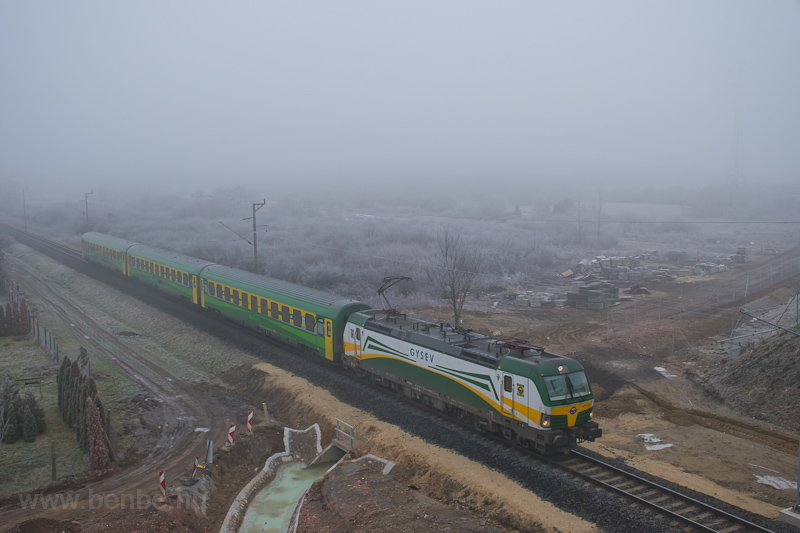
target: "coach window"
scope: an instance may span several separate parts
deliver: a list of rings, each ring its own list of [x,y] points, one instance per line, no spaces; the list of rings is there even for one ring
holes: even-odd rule
[[[278,319],[279,317],[279,307],[278,303],[273,301],[270,305],[270,316],[273,318]]]
[[[305,327],[308,331],[313,332],[315,331],[316,327],[316,319],[314,315],[312,314],[307,313],[305,316]]]
[[[512,392],[512,377],[508,375],[507,375],[505,376],[504,377],[504,391],[508,392]]]
[[[232,290],[232,296],[231,301],[236,305],[241,305],[240,299],[240,295],[238,290]]]
[[[183,284],[188,287],[189,285],[189,278],[188,274],[184,273],[183,276]]]
[[[160,277],[165,277],[165,267],[160,265],[158,266],[160,273]]]
[[[302,313],[300,310],[296,309],[292,312],[292,321],[294,326],[298,327],[302,327]]]
[[[225,300],[230,301],[231,297],[230,293],[230,289],[228,287],[224,287],[223,292],[223,297]]]
[[[284,322],[289,323],[290,323],[290,315],[289,308],[286,306],[282,306],[281,313],[281,318]]]
[[[267,315],[269,311],[269,307],[268,302],[267,300],[261,299],[261,305],[260,310],[261,314]]]
[[[255,295],[251,295],[251,310],[258,312],[258,297]]]
[[[324,322],[322,318],[318,318],[317,321],[317,333],[320,335],[324,335]]]

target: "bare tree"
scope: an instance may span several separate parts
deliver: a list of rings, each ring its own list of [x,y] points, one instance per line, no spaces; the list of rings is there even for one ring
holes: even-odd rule
[[[459,234],[447,229],[439,232],[437,243],[439,252],[432,263],[426,269],[427,276],[440,294],[449,304],[453,313],[454,326],[458,327],[461,322],[461,318],[464,302],[470,290],[474,279],[483,264],[483,254],[478,250],[467,245]]]

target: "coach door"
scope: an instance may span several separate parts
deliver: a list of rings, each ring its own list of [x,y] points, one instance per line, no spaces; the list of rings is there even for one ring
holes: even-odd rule
[[[198,290],[197,276],[192,274],[191,279],[191,286],[193,298],[193,303],[197,305],[200,300],[200,295],[201,291]]]
[[[502,393],[502,407],[501,411],[504,416],[513,417],[514,407],[514,396],[513,389],[514,387],[512,374],[503,374]]]
[[[333,324],[331,320],[326,318],[324,321],[325,347],[325,358],[330,360],[334,360],[333,351],[334,353],[333,330]]]

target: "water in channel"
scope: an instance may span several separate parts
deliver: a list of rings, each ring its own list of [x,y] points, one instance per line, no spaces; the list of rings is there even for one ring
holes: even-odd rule
[[[254,496],[248,507],[239,530],[240,533],[258,532],[285,533],[289,527],[292,515],[301,497],[310,486],[330,468],[331,464],[315,465],[307,468],[304,464],[291,462],[281,465],[278,470],[275,479]]]

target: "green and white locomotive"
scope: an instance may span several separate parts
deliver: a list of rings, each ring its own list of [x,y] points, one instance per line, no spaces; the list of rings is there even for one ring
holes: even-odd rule
[[[582,441],[592,441],[603,434],[598,424],[591,420],[594,396],[582,366],[575,360],[550,353],[541,348],[518,341],[501,341],[460,328],[409,319],[402,315],[377,311],[363,311],[350,315],[347,323],[343,364],[401,392],[482,429],[503,433],[505,437],[545,453],[564,451]]]

